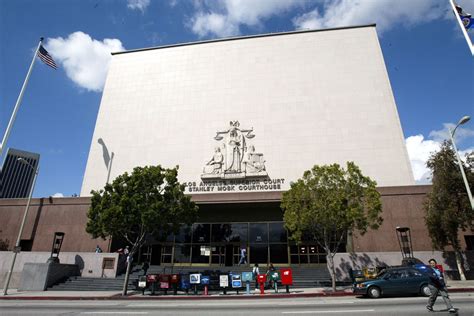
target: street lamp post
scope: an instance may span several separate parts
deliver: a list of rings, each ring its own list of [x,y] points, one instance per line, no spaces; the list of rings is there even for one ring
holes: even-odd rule
[[[27,217],[28,212],[31,200],[35,185],[38,173],[39,173],[39,167],[35,168],[27,161],[23,158],[18,158],[17,161],[21,162],[29,167],[35,172],[32,185],[30,190],[28,199],[21,224],[16,243],[13,253],[13,258],[10,269],[9,269],[3,292],[3,295],[7,295],[9,283],[10,283],[11,277],[16,259],[17,253],[19,252],[20,246],[21,237]]]
[[[467,178],[464,171],[463,164],[461,160],[454,141],[454,134],[457,128],[461,125],[469,121],[471,117],[467,116],[463,116],[460,120],[452,132],[450,128],[448,128],[451,141],[455,153],[457,158],[458,163],[464,182],[467,192],[469,200],[472,210],[474,210],[474,202]]]

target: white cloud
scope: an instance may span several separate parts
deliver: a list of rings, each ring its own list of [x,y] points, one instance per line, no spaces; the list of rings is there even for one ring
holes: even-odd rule
[[[411,164],[414,177],[417,183],[426,183],[430,182],[431,172],[426,166],[426,162],[429,158],[431,154],[439,150],[441,144],[439,142],[432,140],[425,140],[423,135],[417,135],[415,136],[411,136],[406,139],[406,145],[409,157]]]
[[[439,142],[441,142],[447,139],[449,139],[449,133],[448,128],[452,130],[454,129],[456,125],[451,123],[444,123],[443,125],[443,129],[439,130],[435,130],[430,132],[429,137],[430,137]],[[474,136],[474,130],[460,126],[456,129],[455,134],[455,141],[458,142],[463,142],[464,140]]]
[[[59,197],[63,197],[65,196],[61,193],[56,193],[51,196],[53,197],[57,197],[55,198]]]
[[[88,90],[97,92],[102,91],[111,58],[111,52],[116,52],[125,50],[120,40],[116,39],[105,39],[102,41],[92,39],[89,35],[79,31],[71,34],[65,40],[61,37],[55,38],[49,38],[45,46],[52,56],[64,69],[68,77],[79,86]]]
[[[243,25],[253,27],[260,27],[264,20],[287,11],[293,8],[304,4],[304,0],[257,0],[219,0],[215,1],[194,1],[196,12],[190,20],[188,24],[192,31],[200,37],[211,36],[226,37],[224,36],[240,35],[240,26]]]
[[[429,139],[424,139],[423,135],[410,136],[406,140],[406,145],[413,172],[416,183],[431,183],[431,171],[426,167],[426,163],[430,156],[439,150],[443,141],[449,137],[447,127],[454,128],[455,124],[445,123],[443,129],[431,131],[429,134]],[[461,149],[462,141],[474,137],[474,130],[462,127],[458,127],[456,131],[456,143],[460,157],[464,162],[466,159],[466,155],[474,151],[474,147],[472,144]]]
[[[410,26],[417,24],[426,23],[445,16],[445,13],[449,6],[448,2],[425,0],[399,0],[395,2],[391,0],[324,0],[324,10],[317,8],[294,18],[293,23],[297,29],[318,28],[325,28],[349,26],[376,23],[379,34],[398,25]]]
[[[150,0],[127,0],[127,6],[129,9],[136,10],[140,10],[143,14],[149,5],[150,4]]]

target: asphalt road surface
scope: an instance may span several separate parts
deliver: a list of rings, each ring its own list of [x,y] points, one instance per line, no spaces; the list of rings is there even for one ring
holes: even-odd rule
[[[449,315],[441,298],[436,302],[434,314],[429,312],[425,309],[427,298],[417,297],[371,299],[348,297],[340,297],[326,298],[316,297],[311,298],[248,299],[216,300],[156,300],[142,301],[138,300],[106,301],[0,301],[0,315],[35,315],[39,316],[46,315],[78,315],[82,316],[127,315],[203,315],[207,316],[220,315],[243,315],[247,316],[262,315],[280,315],[284,316],[313,315],[349,315],[353,316],[364,315],[429,315],[434,316]],[[454,306],[459,309],[458,315],[474,316],[474,293],[453,293],[451,296]]]

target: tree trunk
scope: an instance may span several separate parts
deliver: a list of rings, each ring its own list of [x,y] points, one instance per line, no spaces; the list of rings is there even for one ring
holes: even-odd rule
[[[132,263],[130,259],[132,258],[132,256],[130,252],[127,262],[127,266],[124,283],[123,286],[122,296],[126,296],[127,294],[128,284],[130,271]]]
[[[458,250],[454,250],[455,254],[456,262],[458,270],[460,276],[460,280],[465,281],[466,281],[466,278],[463,269],[462,261],[462,257],[460,251]]]
[[[353,234],[351,230],[349,230],[348,229],[346,239],[347,237],[346,244],[346,252],[351,253],[351,254],[354,253],[353,236]]]
[[[335,274],[334,259],[332,255],[331,253],[327,254],[327,265],[331,278],[332,288],[335,293],[336,290],[336,279]]]

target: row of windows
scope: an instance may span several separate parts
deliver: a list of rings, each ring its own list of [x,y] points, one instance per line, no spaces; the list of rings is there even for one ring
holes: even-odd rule
[[[287,242],[287,233],[282,222],[268,222],[266,223],[218,223],[214,224],[200,223],[196,223],[191,226],[182,226],[177,235],[171,235],[166,238],[166,242],[185,243],[223,243],[234,242],[245,243],[249,242],[254,243],[279,242]]]

